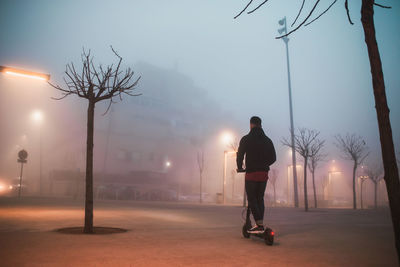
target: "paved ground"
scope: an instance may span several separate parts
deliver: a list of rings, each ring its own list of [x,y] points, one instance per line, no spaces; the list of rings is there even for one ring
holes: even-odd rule
[[[95,225],[127,228],[129,232],[109,235],[73,235],[54,232],[56,228],[82,225],[83,219],[82,201],[61,200],[27,199],[23,200],[0,198],[0,266],[397,266],[393,237],[388,210],[357,210],[324,209],[305,212],[291,208],[272,208],[267,210],[268,223],[276,232],[276,243],[271,248],[258,239],[244,239],[241,235],[242,220],[241,215],[242,207],[172,203],[142,202],[97,202],[95,208]]]

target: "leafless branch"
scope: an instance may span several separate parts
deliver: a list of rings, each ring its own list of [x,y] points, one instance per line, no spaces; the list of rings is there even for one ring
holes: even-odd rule
[[[330,6],[326,9],[319,15],[311,21],[305,24],[304,26],[308,26],[309,25],[320,18],[323,15],[327,12],[328,12],[331,7],[338,1],[336,0],[335,0],[329,5]]]
[[[293,26],[296,22],[300,15],[303,9],[305,2],[305,0],[303,0],[302,3],[302,4],[296,17],[294,21],[291,25],[292,28]]]
[[[237,139],[234,139],[229,145],[230,148],[234,151],[238,151],[238,145],[239,147],[238,143],[239,143]]]
[[[345,3],[345,7],[348,19],[350,24],[353,25],[354,24],[351,19],[348,6],[348,0],[346,0]]]
[[[256,11],[257,10],[267,2],[269,0],[266,0],[264,1],[255,8],[252,10],[246,13],[249,14],[250,14]]]
[[[360,165],[365,159],[368,155],[369,154],[367,145],[363,138],[354,134],[350,135],[351,134],[346,134],[346,136],[344,137],[340,135],[336,135],[335,138],[336,140],[335,144],[342,153],[345,159],[354,161],[356,165]]]
[[[391,9],[392,7],[391,6],[387,6],[376,3],[373,4],[375,5],[382,8]]]
[[[306,23],[313,13],[317,6],[320,1],[321,0],[317,0],[313,7],[307,16],[297,27],[286,34],[285,34],[281,36],[276,37],[276,39],[280,39],[285,37],[296,31],[302,26]]]
[[[57,84],[48,83],[54,88],[61,92],[62,96],[54,99],[60,100],[70,95],[74,94],[87,99],[95,103],[108,99],[110,100],[107,108],[104,114],[108,112],[112,104],[115,103],[114,98],[117,97],[122,101],[122,95],[137,96],[141,94],[134,94],[133,92],[136,88],[141,77],[133,79],[134,73],[131,68],[127,68],[124,72],[120,70],[122,61],[122,58],[111,45],[111,50],[118,59],[116,67],[112,64],[105,67],[105,69],[101,64],[96,69],[91,52],[84,49],[81,55],[82,65],[82,71],[78,73],[73,63],[66,64],[64,82],[67,88],[63,88]]]
[[[319,152],[322,148],[324,145],[325,141],[318,139],[320,132],[315,130],[312,130],[304,128],[300,128],[294,137],[295,139],[295,148],[296,152],[300,154],[303,157],[307,158],[312,157],[319,153]],[[289,140],[285,138],[281,141],[285,146],[292,147],[291,142],[287,141]]]
[[[380,166],[368,166],[365,171],[366,174],[371,181],[375,184],[377,184],[382,178],[383,180],[383,168]]]
[[[254,0],[250,0],[248,3],[241,12],[237,14],[234,18],[235,19],[241,15],[251,4],[253,1]]]
[[[312,156],[310,156],[310,160],[308,164],[308,167],[311,172],[314,172],[317,168],[320,162],[326,160],[327,154],[322,153],[322,149],[324,145],[324,143],[319,143],[318,145],[312,146],[312,151],[313,149]]]
[[[326,9],[320,14],[315,18],[309,22],[308,21],[318,5],[320,1],[321,0],[317,0],[314,5],[313,7],[306,17],[297,27],[285,34],[281,36],[276,37],[276,39],[280,39],[286,37],[299,29],[299,28],[303,26],[307,26],[311,24],[317,20],[323,15],[328,12],[333,5],[338,1],[336,0],[335,0],[331,3],[327,9]],[[303,0],[300,8],[293,23],[292,22],[291,27],[293,27],[297,21],[301,14],[303,10],[305,4],[305,0]],[[352,26],[354,24],[351,19],[348,4],[348,0],[345,0],[345,3],[344,3],[347,16],[349,22]],[[246,11],[251,4],[252,4],[253,0],[250,0],[247,4],[241,11],[241,12],[234,17],[234,19],[238,18],[241,15]],[[252,10],[247,12],[247,14],[250,14],[257,10],[265,4],[269,0],[265,0],[255,8]],[[386,6],[376,3],[373,4],[375,5],[382,8],[391,8],[390,6]]]

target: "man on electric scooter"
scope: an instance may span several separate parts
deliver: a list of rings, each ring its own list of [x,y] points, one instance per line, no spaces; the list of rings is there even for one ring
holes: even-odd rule
[[[243,171],[243,159],[245,158],[246,173],[245,176],[245,188],[250,209],[256,223],[255,226],[247,231],[254,234],[264,232],[263,220],[265,207],[264,206],[264,196],[268,178],[269,166],[273,164],[276,160],[276,154],[274,146],[270,138],[266,136],[261,126],[261,118],[254,116],[250,120],[250,133],[241,138],[237,154],[237,172]]]

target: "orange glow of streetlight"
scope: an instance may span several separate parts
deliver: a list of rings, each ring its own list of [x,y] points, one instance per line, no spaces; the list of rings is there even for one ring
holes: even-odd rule
[[[35,122],[40,123],[43,121],[43,113],[39,110],[35,110],[32,114],[32,118]]]
[[[234,138],[232,133],[230,132],[223,132],[221,136],[221,140],[224,145],[229,145],[233,143]]]
[[[0,67],[0,72],[10,75],[22,77],[27,78],[35,79],[40,80],[47,81],[50,79],[50,75],[48,74],[46,74],[35,72],[19,69],[9,67],[1,66]]]

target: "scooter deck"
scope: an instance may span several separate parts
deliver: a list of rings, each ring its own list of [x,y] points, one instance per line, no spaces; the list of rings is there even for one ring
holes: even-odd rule
[[[273,245],[274,241],[274,237],[275,235],[274,231],[270,228],[267,227],[263,232],[259,233],[248,233],[247,230],[249,229],[246,224],[244,224],[242,230],[243,236],[246,238],[250,238],[252,235],[265,240],[265,244],[270,246]]]
[[[247,207],[246,217],[246,221],[242,228],[242,233],[245,238],[250,238],[251,235],[264,239],[265,243],[265,244],[270,246],[273,245],[275,233],[274,232],[271,228],[267,227],[265,229],[262,233],[248,233],[248,230],[251,229],[251,225],[250,214],[251,212],[249,207]]]

